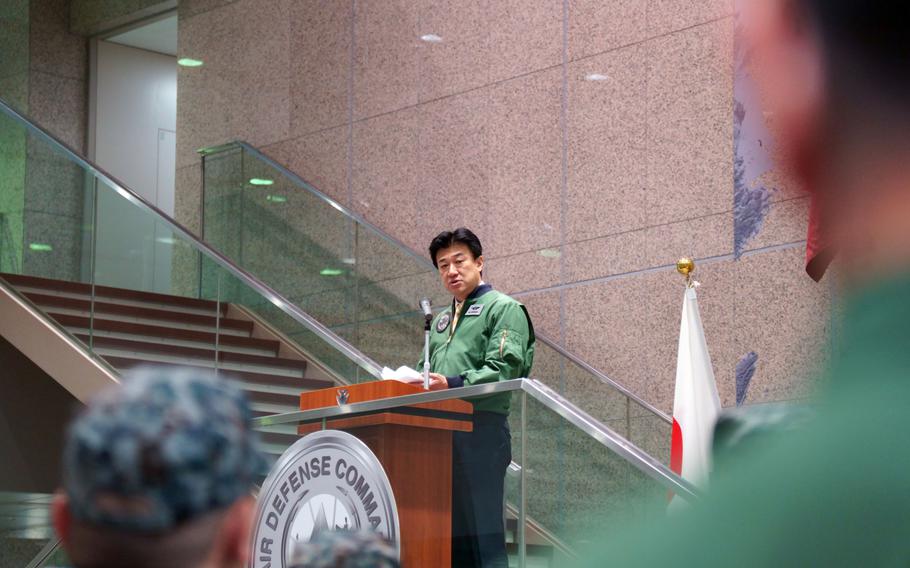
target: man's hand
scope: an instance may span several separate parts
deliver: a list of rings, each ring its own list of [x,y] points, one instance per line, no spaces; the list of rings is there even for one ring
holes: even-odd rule
[[[430,384],[429,386],[430,390],[442,390],[448,388],[448,383],[446,377],[437,373],[430,373],[429,376],[430,380]]]

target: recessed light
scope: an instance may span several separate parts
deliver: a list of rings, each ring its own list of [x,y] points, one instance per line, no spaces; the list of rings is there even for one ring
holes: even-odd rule
[[[49,252],[53,250],[53,248],[50,244],[40,243],[29,243],[29,249],[33,251],[40,252]]]
[[[274,184],[273,180],[265,178],[253,178],[249,180],[249,185],[260,186],[270,186]]]
[[[178,65],[185,67],[199,67],[203,65],[203,61],[195,59],[189,58],[182,58],[177,61]]]
[[[440,43],[444,40],[441,37],[435,34],[426,34],[419,37],[422,41],[430,43]]]
[[[277,195],[268,195],[266,199],[271,202],[276,203],[284,203],[288,200],[285,196]]]
[[[585,76],[585,80],[590,81],[605,81],[609,79],[609,77],[605,75],[598,73],[590,73]]]
[[[543,249],[537,252],[539,255],[546,258],[558,258],[561,256],[561,252],[557,249]]]
[[[159,238],[155,238],[156,242],[163,244],[172,245],[177,243],[177,240],[171,237],[157,237]]]
[[[341,261],[343,264],[350,265],[355,265],[356,263],[356,259],[354,258],[342,258]]]
[[[320,271],[320,275],[325,276],[339,276],[344,274],[344,270],[333,268],[325,268]]]

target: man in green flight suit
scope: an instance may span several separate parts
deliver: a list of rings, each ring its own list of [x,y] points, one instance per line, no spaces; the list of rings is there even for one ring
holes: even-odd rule
[[[533,360],[535,337],[531,321],[523,305],[481,281],[484,262],[481,243],[474,233],[465,228],[440,233],[432,241],[428,250],[445,287],[453,296],[453,303],[435,318],[432,324],[430,345],[431,389],[455,388],[528,377]],[[507,420],[510,408],[511,392],[469,398],[474,406],[473,432],[455,432],[453,436],[453,472],[452,567],[508,567],[504,530],[504,477],[511,458],[511,438]]]

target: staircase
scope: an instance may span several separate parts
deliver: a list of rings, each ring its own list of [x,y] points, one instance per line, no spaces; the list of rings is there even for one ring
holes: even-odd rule
[[[449,302],[430,263],[243,142],[205,151],[203,241],[0,100],[0,133],[48,148],[46,170],[80,171],[71,184],[53,185],[58,197],[85,203],[84,218],[54,217],[55,231],[47,231],[45,213],[13,209],[3,213],[0,241],[0,297],[14,316],[4,319],[9,336],[38,327],[25,355],[81,402],[116,379],[115,375],[141,365],[206,368],[242,383],[259,417],[297,410],[299,392],[379,377],[379,362],[398,364],[412,360],[421,339],[413,298],[437,289],[436,306]],[[600,534],[605,510],[627,522],[652,510],[663,514],[667,488],[684,489],[658,460],[668,453],[669,421],[665,415],[543,336],[539,336],[533,375],[552,388],[516,406],[512,416],[513,440],[522,438],[522,449],[514,448],[526,501],[524,533],[528,566],[561,566],[590,532]],[[19,533],[32,513],[23,491],[52,492],[52,486],[11,492],[8,507],[16,513],[0,529],[0,561],[24,540],[48,540],[47,518],[37,519],[30,528],[44,528],[44,533]],[[295,427],[262,431],[267,451],[275,458],[297,439]],[[507,527],[510,564],[516,566],[520,531],[515,508],[509,508]],[[18,204],[31,188],[12,178],[3,196]],[[276,201],[251,184],[254,178],[270,179],[283,198]],[[507,479],[507,499],[518,504],[515,475]],[[73,371],[81,364],[96,377],[91,382]],[[62,428],[65,412],[45,417]],[[572,407],[562,415],[544,403]],[[608,445],[605,430],[623,442]],[[637,494],[647,493],[651,502],[641,505]],[[37,363],[54,361],[53,372]],[[171,294],[175,289],[199,298]]]
[[[262,321],[239,306],[205,300],[95,285],[94,301],[90,284],[11,274],[0,274],[1,278],[79,340],[92,347],[93,351],[120,373],[141,366],[195,368],[215,371],[240,383],[250,399],[255,416],[261,416],[298,410],[300,392],[335,386],[336,382],[326,371],[311,363],[302,350]],[[263,434],[267,452],[275,458],[297,437],[291,428],[285,433],[277,433],[273,430]]]

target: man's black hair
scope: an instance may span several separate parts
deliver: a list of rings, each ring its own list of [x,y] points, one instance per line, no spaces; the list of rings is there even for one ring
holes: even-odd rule
[[[480,241],[476,235],[469,229],[463,227],[450,231],[444,231],[437,235],[431,242],[429,248],[430,257],[435,267],[438,267],[436,256],[439,251],[458,243],[466,245],[475,259],[482,255],[482,246]]]
[[[855,97],[872,98],[898,109],[908,108],[910,89],[910,3],[899,0],[795,0],[803,9],[813,23],[820,36],[830,80],[829,85],[841,101],[852,99],[850,106],[855,108]]]

